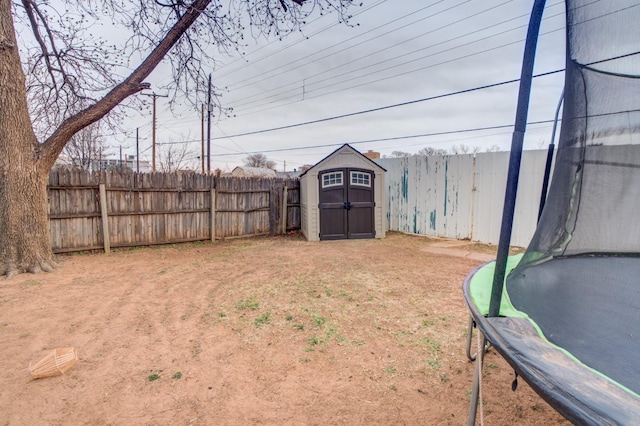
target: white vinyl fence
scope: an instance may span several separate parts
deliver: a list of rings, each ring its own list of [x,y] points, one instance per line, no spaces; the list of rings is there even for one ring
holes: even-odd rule
[[[463,239],[493,244],[498,244],[509,158],[509,152],[498,152],[445,156],[417,156],[375,160],[386,169],[387,224],[388,230],[424,235]],[[547,150],[536,150],[523,152],[511,245],[526,247],[535,231]]]

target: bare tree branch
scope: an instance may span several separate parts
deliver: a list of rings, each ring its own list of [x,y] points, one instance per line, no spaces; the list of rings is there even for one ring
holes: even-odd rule
[[[447,150],[442,148],[425,147],[425,148],[420,149],[416,154],[416,155],[427,156],[443,156],[448,154]]]
[[[53,73],[54,72],[53,67],[50,60],[49,53],[48,49],[40,33],[40,27],[36,21],[33,11],[34,6],[31,1],[27,0],[23,0],[23,4],[26,12],[29,19],[34,36],[42,51],[42,57],[46,63],[46,67],[49,74],[51,78],[52,84],[55,91],[57,98],[59,95],[55,77]],[[42,23],[46,29],[46,21]]]
[[[161,88],[169,92],[171,104],[183,99],[198,105],[206,94],[207,77],[216,64],[216,52],[240,51],[246,46],[245,33],[255,38],[270,35],[280,37],[299,28],[309,14],[317,12],[321,14],[338,11],[341,20],[349,18],[343,13],[352,0],[283,0],[280,4],[271,0],[161,0],[130,2],[115,0],[68,0],[57,2],[41,0],[21,0],[14,6],[14,20],[29,31],[18,31],[22,38],[20,48],[27,76],[27,90],[32,119],[36,131],[44,141],[37,154],[45,165],[52,165],[64,145],[76,131],[105,117],[117,117],[111,111],[132,95],[147,87],[142,82],[164,58],[170,67],[172,78]],[[103,39],[99,36],[106,15],[117,33],[130,34],[121,47],[111,39]],[[130,74],[128,63],[142,61]],[[140,106],[144,103],[134,97],[128,101]],[[221,113],[230,113],[214,100]],[[150,52],[140,59],[141,52]],[[121,80],[119,74],[129,75]]]
[[[68,157],[68,159],[71,165],[88,170],[94,170],[98,166],[101,159],[105,157],[106,147],[100,122],[98,122],[84,128],[73,136],[62,152]]]
[[[244,165],[248,167],[255,167],[262,168],[275,169],[276,165],[275,161],[268,159],[266,155],[259,153],[251,154],[244,158],[243,161]]]
[[[190,99],[199,105],[207,75],[215,65],[216,53],[242,48],[245,33],[257,36],[275,35],[279,37],[300,27],[301,23],[317,6],[321,11],[343,10],[352,0],[311,0],[302,7],[293,7],[300,0],[285,0],[289,11],[284,11],[276,0],[142,0],[131,2],[120,0],[0,0],[0,133],[2,137],[0,163],[0,273],[10,277],[22,272],[51,271],[54,265],[46,207],[46,186],[48,174],[59,154],[75,134],[117,110],[126,98],[150,86],[144,81],[164,58],[174,73],[170,84],[176,93],[197,94]],[[110,33],[102,39],[99,28],[106,22]],[[129,35],[122,43],[114,35]]]
[[[193,170],[197,164],[193,161],[189,161],[188,156],[190,154],[187,145],[175,146],[177,145],[161,145],[158,154],[158,160],[160,171],[168,173],[183,170]]]
[[[60,152],[71,136],[84,127],[99,120],[127,97],[142,90],[149,88],[149,84],[142,82],[151,72],[178,41],[182,35],[196,20],[212,0],[196,0],[193,4],[168,32],[164,38],[139,66],[121,83],[109,92],[106,96],[96,103],[65,120],[42,145],[40,151],[40,157],[45,163],[53,165]]]

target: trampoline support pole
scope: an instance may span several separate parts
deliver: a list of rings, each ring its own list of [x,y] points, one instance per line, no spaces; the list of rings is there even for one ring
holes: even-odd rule
[[[470,403],[467,426],[474,426],[476,422],[478,404],[481,403],[480,398],[480,384],[484,354],[484,350],[477,352],[475,360],[473,382],[472,387],[472,391],[470,399]],[[482,334],[480,348],[486,348],[486,338]]]
[[[559,118],[560,109],[564,99],[564,90],[563,90],[556,109],[550,144],[549,144],[542,187],[538,216],[538,221],[539,223],[546,201],[550,177],[551,168],[553,163],[557,126]]]
[[[546,199],[548,191],[548,184],[549,184],[551,168],[553,163],[553,159],[555,147],[555,143],[551,142],[548,147],[547,157],[546,161],[540,200],[539,207],[537,222],[539,222],[546,203]]]
[[[488,315],[492,317],[499,316],[503,289],[512,230],[519,176],[519,172],[526,126],[537,43],[541,20],[546,0],[535,0],[530,17],[526,40],[521,73],[515,123],[511,148],[500,235],[498,247]]]

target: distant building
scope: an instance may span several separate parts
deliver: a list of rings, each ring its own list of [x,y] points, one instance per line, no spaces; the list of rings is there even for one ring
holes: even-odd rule
[[[131,170],[135,172],[137,171],[138,164],[136,161],[136,155],[127,155],[123,160],[117,159],[102,159],[94,164],[93,166],[95,170],[106,170],[117,169],[123,167]],[[139,160],[139,172],[144,173],[151,172],[151,165],[149,161],[143,160]]]
[[[241,166],[237,166],[232,170],[231,175],[237,177],[262,177],[273,178],[277,177],[276,171],[266,168],[253,167]]]
[[[370,159],[380,159],[381,157],[380,152],[376,152],[371,150],[366,151],[368,152],[363,153],[364,156]]]
[[[92,161],[88,168],[92,172],[97,171],[118,169],[123,167],[133,171],[137,171],[138,164],[135,155],[127,155],[123,160],[117,159],[101,159],[97,161]],[[60,155],[56,161],[55,166],[62,167],[78,167],[82,165],[76,164],[72,159],[65,155]],[[146,173],[151,171],[151,166],[149,161],[143,160],[139,160],[139,173]]]

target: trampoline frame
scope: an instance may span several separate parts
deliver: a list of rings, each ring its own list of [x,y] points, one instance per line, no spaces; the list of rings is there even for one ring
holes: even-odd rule
[[[470,283],[474,275],[482,268],[487,268],[489,264],[482,265],[471,272],[463,284],[463,291],[470,313],[466,352],[467,357],[476,363],[467,425],[474,425],[479,398],[482,359],[486,350],[488,341],[524,380],[544,399],[561,414],[574,423],[599,425],[630,424],[638,421],[640,410],[640,399],[597,372],[584,365],[542,337],[529,319],[501,317],[500,311],[503,294],[515,208],[520,166],[538,35],[546,0],[535,0],[532,8],[523,57],[517,109],[511,148],[500,235],[487,315],[482,314],[472,300],[470,293]],[[471,354],[472,333],[475,325],[482,334],[482,344],[477,347],[486,349],[480,354]],[[509,343],[525,337],[527,349],[523,351],[523,344],[518,345],[519,352]],[[547,371],[553,371],[555,375],[546,375]]]
[[[466,278],[463,285],[463,294],[466,302],[469,307],[472,320],[485,338],[490,341],[492,346],[529,385],[537,393],[558,412],[574,423],[588,425],[610,425],[633,424],[638,421],[640,410],[640,399],[602,375],[596,372],[573,358],[564,351],[543,338],[528,318],[490,317],[484,315],[473,299],[470,291],[472,278],[482,269],[493,267],[493,262],[489,262],[474,269]],[[468,425],[475,425],[475,410],[478,400],[474,402],[472,397]],[[518,342],[527,340],[527,350],[523,351],[521,346],[516,347],[512,342]],[[480,370],[474,368],[474,387],[478,385]],[[590,405],[590,401],[597,401],[597,406]],[[554,371],[554,375],[546,374],[550,371]],[[480,365],[476,360],[476,368]]]

